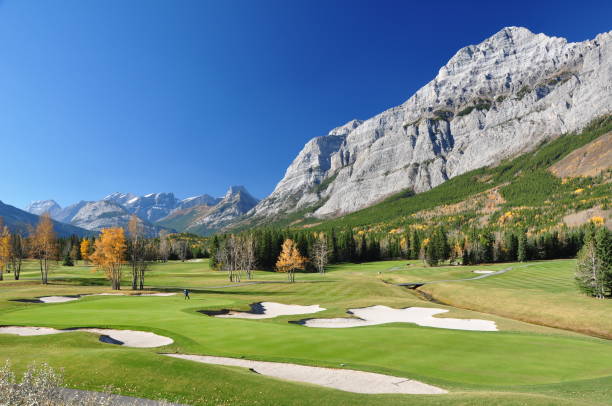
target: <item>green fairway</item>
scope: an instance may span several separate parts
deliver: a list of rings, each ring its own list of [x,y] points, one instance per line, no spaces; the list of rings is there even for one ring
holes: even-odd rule
[[[385,280],[396,283],[470,278],[476,276],[473,270],[490,270],[497,271],[510,268],[506,273],[476,280],[442,283],[427,284],[420,289],[442,302],[463,308],[481,311],[541,325],[560,328],[606,338],[612,339],[612,318],[610,314],[612,304],[607,300],[600,300],[580,294],[573,280],[575,260],[553,260],[520,264],[499,264],[457,267],[453,266],[429,268],[414,264],[397,271],[385,273]]]
[[[28,263],[21,282],[7,280],[0,285],[0,325],[66,327],[107,327],[150,331],[173,338],[174,345],[149,349],[128,348],[100,343],[95,335],[82,333],[29,337],[0,335],[0,360],[9,359],[20,369],[33,360],[41,360],[65,369],[68,383],[74,387],[99,389],[110,384],[123,394],[155,398],[166,398],[191,404],[313,404],[324,395],[326,404],[552,404],[612,404],[612,342],[575,332],[520,322],[521,317],[478,307],[481,300],[496,304],[495,292],[513,292],[516,297],[540,302],[542,308],[569,303],[581,304],[590,323],[606,326],[607,319],[598,309],[612,310],[612,303],[581,297],[557,269],[570,270],[572,261],[554,261],[529,264],[497,264],[493,266],[424,268],[416,263],[406,267],[406,260],[332,266],[327,274],[297,274],[297,284],[286,283],[286,275],[256,271],[253,281],[262,283],[228,287],[227,274],[209,270],[207,262],[168,263],[154,265],[146,280],[149,288],[180,293],[174,297],[151,297],[94,296],[59,304],[19,303],[9,299],[30,299],[41,296],[109,292],[108,283],[88,266],[55,269],[49,287],[37,284],[35,263]],[[318,304],[328,310],[305,317],[347,317],[346,309],[379,304],[397,308],[413,306],[442,308],[451,310],[440,317],[473,318],[496,321],[499,332],[484,332],[430,328],[404,323],[341,329],[318,329],[287,323],[305,316],[285,316],[263,320],[220,319],[203,315],[197,310],[227,309],[248,310],[250,304],[261,301],[306,305]],[[277,380],[237,368],[200,364],[158,355],[165,352],[214,355],[362,370],[412,378],[450,390],[449,395],[360,395],[316,386]],[[452,292],[453,297],[475,302],[470,311],[423,301],[410,290],[387,282],[468,278],[474,269],[500,269],[516,266],[504,274],[478,280],[427,285],[433,294]],[[179,291],[186,286],[193,292],[191,301],[184,300]],[[530,272],[531,288],[521,288]]]

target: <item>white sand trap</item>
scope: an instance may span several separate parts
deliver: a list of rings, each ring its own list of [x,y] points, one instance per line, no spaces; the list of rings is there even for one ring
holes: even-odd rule
[[[446,390],[417,381],[404,378],[374,373],[353,370],[316,367],[285,363],[257,361],[242,359],[208,356],[173,354],[163,354],[172,357],[209,364],[249,368],[260,374],[286,380],[315,384],[350,392],[366,394],[441,394],[448,393]]]
[[[37,299],[41,301],[41,302],[46,303],[60,303],[72,301],[77,300],[80,298],[78,297],[58,296],[49,296],[47,297],[41,297]]]
[[[92,333],[103,336],[107,336],[116,341],[111,343],[122,345],[129,347],[142,348],[150,348],[168,345],[173,343],[172,339],[168,337],[162,336],[149,332],[126,330],[105,329],[91,328],[83,328],[64,330],[42,327],[32,327],[8,326],[6,327],[0,327],[0,334],[13,334],[21,336],[29,336],[44,335],[66,333],[81,331]]]
[[[480,274],[490,274],[495,272],[496,271],[486,270],[474,270],[473,273]]]
[[[355,318],[345,318],[313,319],[305,320],[302,324],[308,327],[327,328],[342,328],[367,326],[399,322],[414,323],[420,326],[439,328],[478,331],[498,331],[495,322],[486,320],[475,319],[440,318],[432,316],[439,314],[448,312],[448,310],[436,308],[411,307],[402,309],[396,309],[380,305],[368,307],[348,310],[357,317]]]
[[[135,294],[113,293],[108,293],[90,294],[75,296],[55,296],[41,297],[37,299],[41,302],[46,303],[61,303],[78,300],[82,297],[93,296],[150,296],[156,296],[163,297],[176,295],[176,293],[160,292],[154,293],[139,293]]]
[[[318,305],[305,306],[297,305],[289,305],[272,302],[260,302],[260,306],[254,305],[252,312],[238,312],[232,311],[227,314],[216,315],[215,317],[226,318],[264,319],[288,315],[297,315],[314,313],[326,310]]]

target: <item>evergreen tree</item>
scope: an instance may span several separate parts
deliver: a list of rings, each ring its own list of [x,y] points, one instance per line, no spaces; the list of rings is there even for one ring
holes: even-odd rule
[[[524,262],[527,258],[527,242],[525,234],[521,232],[518,237],[517,248],[517,260],[520,262]]]
[[[63,262],[62,265],[65,266],[74,266],[74,263],[69,253],[70,252],[66,252],[66,253],[64,256]]]

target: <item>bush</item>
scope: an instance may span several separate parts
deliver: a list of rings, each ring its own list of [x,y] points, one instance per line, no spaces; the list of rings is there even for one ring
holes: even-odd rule
[[[44,363],[30,365],[19,380],[16,375],[11,369],[11,364],[7,361],[4,366],[0,368],[0,405],[21,406],[110,406],[117,403],[115,396],[99,392],[93,392],[79,391],[75,393],[62,388],[64,380],[61,372],[57,372],[51,367]],[[122,398],[122,405],[136,404],[136,399],[132,402],[127,401]]]

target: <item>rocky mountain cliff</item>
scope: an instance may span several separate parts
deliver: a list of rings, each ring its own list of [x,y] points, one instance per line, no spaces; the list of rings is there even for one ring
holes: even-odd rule
[[[180,231],[203,235],[208,235],[233,223],[250,210],[260,201],[255,198],[248,192],[244,186],[231,186],[223,198],[208,202],[211,204],[203,204],[177,210],[158,222],[160,225],[176,229]]]
[[[289,167],[271,195],[262,201],[247,214],[250,220],[271,218],[302,210],[318,217],[334,216],[359,210],[403,189],[423,192],[472,169],[497,163],[502,159],[533,149],[543,141],[581,128],[597,117],[612,112],[612,32],[601,34],[592,40],[568,44],[566,39],[533,33],[522,27],[508,27],[477,45],[471,45],[461,49],[439,71],[438,75],[404,103],[365,121],[354,120],[308,142]]]

